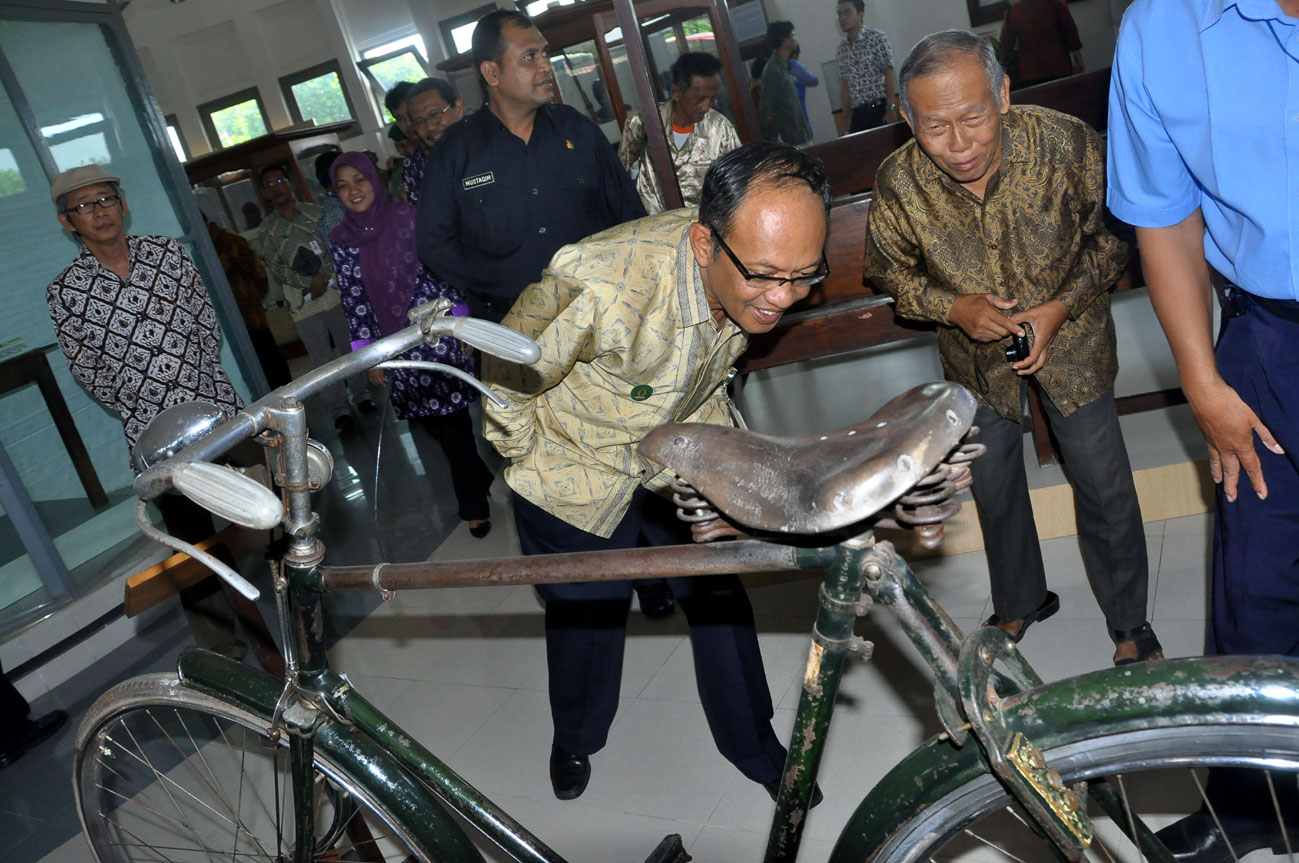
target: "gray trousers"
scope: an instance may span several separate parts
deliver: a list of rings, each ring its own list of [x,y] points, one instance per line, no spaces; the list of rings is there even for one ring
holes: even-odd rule
[[[1111,631],[1138,628],[1146,619],[1148,579],[1147,549],[1139,506],[1112,390],[1064,418],[1043,393],[1047,419],[1061,450],[1066,474],[1073,485],[1082,557],[1091,587]],[[1029,493],[1023,457],[1023,430],[1020,423],[1006,420],[987,407],[979,407],[974,422],[981,430],[976,440],[987,445],[987,452],[972,462],[973,493],[981,523],[989,567],[994,611],[1004,621],[1020,620],[1045,600],[1047,584]]]
[[[334,358],[350,352],[351,338],[345,313],[340,305],[330,309],[296,321],[296,327],[313,367],[318,367]],[[347,393],[341,383],[332,385],[321,393],[321,401],[327,405],[332,416],[337,416],[348,411]],[[367,376],[362,372],[347,379],[347,388],[356,404],[369,397]]]

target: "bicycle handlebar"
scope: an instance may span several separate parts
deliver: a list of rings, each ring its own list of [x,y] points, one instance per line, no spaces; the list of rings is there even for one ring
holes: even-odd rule
[[[253,437],[266,429],[272,412],[282,407],[287,399],[301,400],[320,392],[332,384],[385,362],[424,342],[450,336],[483,351],[516,363],[531,364],[541,357],[539,349],[531,339],[497,324],[473,318],[449,316],[450,302],[438,300],[411,310],[412,325],[396,333],[382,338],[318,367],[247,406],[233,417],[171,457],[142,471],[134,481],[133,490],[141,500],[150,500],[172,488],[175,472],[188,463],[215,460],[226,453],[242,440]]]

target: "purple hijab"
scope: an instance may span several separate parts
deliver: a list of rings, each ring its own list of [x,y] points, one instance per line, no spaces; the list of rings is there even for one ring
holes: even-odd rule
[[[383,334],[387,336],[407,326],[407,316],[422,266],[417,254],[415,235],[415,211],[412,206],[391,196],[382,182],[372,161],[364,153],[346,153],[332,163],[330,174],[336,188],[338,170],[345,165],[359,171],[370,182],[374,197],[371,206],[364,212],[353,212],[344,205],[343,221],[328,234],[332,243],[359,250],[361,277],[375,317]]]

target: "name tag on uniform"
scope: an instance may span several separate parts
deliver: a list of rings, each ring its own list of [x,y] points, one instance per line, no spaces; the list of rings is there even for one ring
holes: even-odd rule
[[[476,176],[464,179],[462,182],[464,190],[469,190],[478,187],[494,183],[494,176],[492,172],[488,172]]]

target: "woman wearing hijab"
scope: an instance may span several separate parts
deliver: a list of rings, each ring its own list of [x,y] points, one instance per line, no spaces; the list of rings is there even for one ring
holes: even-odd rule
[[[330,233],[334,263],[354,349],[405,328],[411,308],[446,296],[457,304],[453,314],[468,314],[468,307],[455,289],[435,278],[420,264],[415,245],[415,208],[390,196],[371,160],[362,153],[346,153],[330,167],[335,189],[345,209],[342,222]],[[398,417],[423,427],[439,443],[448,460],[460,516],[475,537],[485,537],[490,529],[487,493],[493,476],[478,454],[467,407],[478,395],[471,387],[456,378],[429,370],[405,369],[385,371],[370,370],[371,382],[389,385],[391,400]],[[446,336],[433,344],[416,346],[401,358],[442,363],[473,373],[473,362],[462,344]]]

